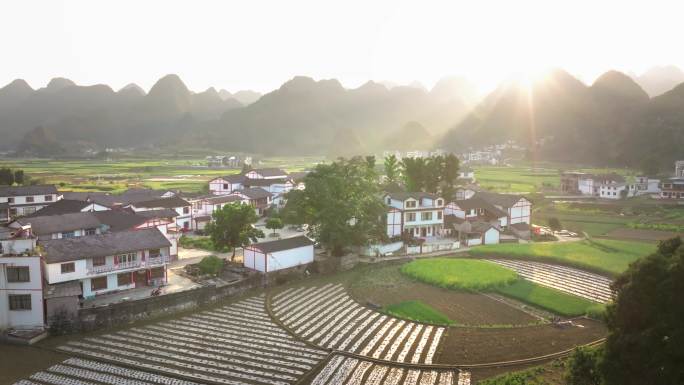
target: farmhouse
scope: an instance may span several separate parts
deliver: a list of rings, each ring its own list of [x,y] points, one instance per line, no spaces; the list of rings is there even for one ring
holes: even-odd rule
[[[212,195],[210,196],[193,199],[192,204],[193,210],[192,219],[193,223],[192,228],[195,230],[203,230],[212,219],[212,214],[216,211],[221,209],[224,205],[237,202],[245,204],[249,203],[247,199],[241,197],[236,195]]]
[[[209,181],[209,190],[212,194],[217,195],[229,194],[236,190],[242,189],[244,180],[246,179],[244,175],[238,174],[234,174],[215,178]]]
[[[0,186],[0,204],[7,203],[9,206],[9,216],[12,217],[29,215],[62,198],[54,185],[37,185],[33,186]]]
[[[500,230],[492,224],[485,222],[472,222],[472,226],[470,232],[467,233],[466,238],[466,245],[470,247],[471,246],[486,244],[498,244],[500,241]]]
[[[70,213],[104,211],[109,210],[110,208],[93,202],[68,199],[61,199],[46,206],[32,214],[26,217],[41,216],[48,216],[65,214]]]
[[[192,225],[192,217],[191,204],[187,201],[177,196],[161,198],[133,203],[127,206],[129,208],[136,213],[154,210],[160,210],[169,209],[175,211],[177,215],[175,215],[175,223],[178,228],[186,231],[191,229]]]
[[[245,201],[253,207],[254,207],[256,212],[259,217],[265,214],[265,210],[271,205],[272,201],[273,194],[259,187],[255,187],[253,188],[247,188],[233,192],[231,195],[239,198],[243,201]]]
[[[511,194],[502,194],[480,191],[475,194],[474,197],[479,198],[491,204],[495,207],[505,212],[507,215],[506,223],[502,227],[506,227],[518,223],[522,223],[531,224],[531,216],[532,204],[530,200],[523,196]]]
[[[84,298],[90,298],[96,295],[139,287],[155,285],[166,283],[166,268],[170,260],[169,251],[171,244],[157,228],[116,232],[75,238],[54,239],[42,242],[44,262],[45,279],[48,285],[74,281],[80,281]]]
[[[310,239],[304,236],[298,236],[296,237],[258,243],[245,247],[244,252],[244,266],[258,271],[266,273],[299,266],[314,262],[314,242]]]
[[[434,194],[419,192],[393,192],[384,194],[383,201],[388,205],[387,220],[387,234],[389,238],[398,236],[406,232],[416,237],[426,238],[442,235],[444,224],[444,199]]]
[[[675,163],[675,176],[664,181],[660,185],[661,192],[659,197],[666,199],[684,199],[684,160],[680,160]]]
[[[41,256],[23,256],[7,255],[0,255],[0,330],[12,328],[23,329],[42,328],[45,322],[43,307],[43,282],[41,270]]]
[[[142,188],[132,188],[120,194],[113,194],[102,192],[62,192],[64,199],[77,200],[96,203],[101,206],[111,209],[120,208],[135,203],[176,196],[176,192],[168,190],[157,190]]]

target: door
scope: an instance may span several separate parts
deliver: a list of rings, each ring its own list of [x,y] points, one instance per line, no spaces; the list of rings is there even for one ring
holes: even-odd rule
[[[421,237],[426,237],[427,235],[427,229],[423,227],[422,229],[421,227]]]
[[[138,287],[148,286],[147,271],[148,270],[139,270],[134,273],[135,284],[137,288]]]

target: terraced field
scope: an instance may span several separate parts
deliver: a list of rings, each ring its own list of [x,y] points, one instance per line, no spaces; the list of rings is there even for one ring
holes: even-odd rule
[[[581,270],[568,267],[528,261],[493,259],[488,260],[514,270],[522,277],[540,285],[545,286],[593,301],[601,303],[606,303],[612,301],[613,293],[610,288],[611,280],[603,276]]]
[[[295,334],[315,345],[334,350],[339,350],[379,359],[403,362],[431,364],[435,355],[445,328],[402,320],[384,315],[361,306],[352,299],[341,285],[329,284],[321,287],[303,287],[295,289],[289,289],[275,296],[272,307],[276,317]]]
[[[470,385],[470,373],[450,370],[434,369],[405,368],[380,364],[365,360],[339,355],[335,355],[318,374],[311,383],[311,385],[352,385],[356,384],[379,385]]]
[[[294,383],[326,357],[327,353],[323,350],[312,348],[302,342],[297,341],[281,328],[271,321],[265,309],[264,296],[247,299],[225,307],[203,312],[178,319],[71,342],[59,347],[61,351],[111,362],[118,362],[141,369],[204,382],[227,384],[258,384],[281,385]]]

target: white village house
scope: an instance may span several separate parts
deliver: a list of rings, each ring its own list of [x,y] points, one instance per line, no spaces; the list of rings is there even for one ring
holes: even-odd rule
[[[192,229],[192,215],[191,204],[187,201],[177,196],[162,198],[132,203],[126,207],[130,208],[133,212],[138,213],[148,211],[170,209],[176,211],[175,223],[178,228],[186,231]]]
[[[138,287],[157,285],[166,283],[166,269],[170,260],[169,251],[171,244],[156,227],[142,230],[131,230],[72,238],[54,239],[41,242],[43,250],[45,282],[50,285],[73,281],[78,281],[84,298],[91,298],[96,295]]]
[[[395,237],[407,232],[416,237],[425,238],[439,236],[442,232],[444,221],[443,217],[444,199],[436,195],[422,192],[400,192],[396,193],[387,193],[383,196],[383,200],[388,207],[386,224],[388,237]]]
[[[45,325],[43,302],[43,282],[41,268],[41,256],[27,255],[0,255],[0,330],[12,328],[25,329],[41,328]]]
[[[314,242],[305,236],[297,236],[283,239],[252,244],[244,248],[244,266],[265,273],[301,266],[314,262]]]
[[[37,185],[33,186],[0,186],[0,204],[7,203],[9,206],[9,211],[10,217],[30,215],[48,205],[57,201],[62,198],[54,185]]]

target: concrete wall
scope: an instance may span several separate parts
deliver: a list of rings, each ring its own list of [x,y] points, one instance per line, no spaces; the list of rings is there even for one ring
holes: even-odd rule
[[[262,272],[272,272],[312,263],[314,259],[314,249],[312,245],[271,253],[269,253],[265,259],[264,254],[250,249],[244,250],[244,266]]]
[[[0,258],[0,329],[12,327],[30,327],[41,326],[44,324],[43,313],[43,299],[41,267],[40,257],[35,256],[31,257],[4,257]],[[29,267],[29,282],[7,282],[6,271],[6,267],[14,267],[25,266]],[[31,310],[9,310],[9,295],[31,295]]]
[[[493,228],[491,228],[485,232],[484,237],[484,244],[498,244],[500,240],[500,232]]]

